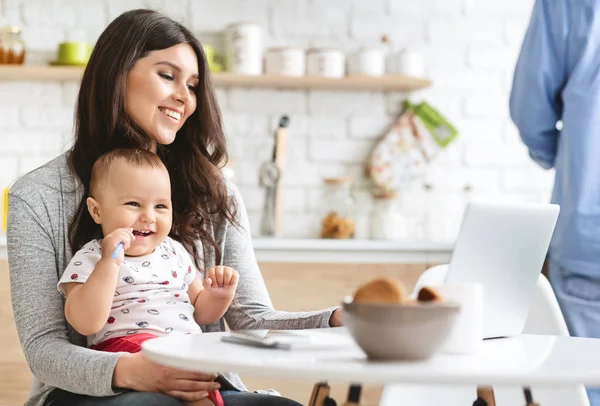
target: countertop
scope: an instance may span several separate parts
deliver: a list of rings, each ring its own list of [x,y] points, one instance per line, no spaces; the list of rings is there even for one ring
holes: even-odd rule
[[[364,240],[304,239],[278,238],[265,238],[259,237],[253,239],[254,248],[258,262],[328,263],[437,263],[449,261],[453,246],[451,242],[444,243],[427,241],[398,241]],[[0,258],[6,258],[6,235],[0,235]]]

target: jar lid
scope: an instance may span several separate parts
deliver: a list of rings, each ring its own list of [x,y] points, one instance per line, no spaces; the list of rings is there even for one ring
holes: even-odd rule
[[[333,185],[336,184],[351,183],[353,179],[350,177],[327,177],[329,178],[324,178],[323,181],[327,184]]]
[[[226,28],[231,28],[247,26],[256,26],[260,28],[261,26],[258,22],[250,21],[239,21],[237,22],[233,22],[227,25]]]
[[[314,48],[309,48],[307,51],[307,53],[311,53],[328,52],[339,52],[339,53],[343,52],[339,49],[338,49],[331,47],[312,47]]]
[[[375,45],[376,46],[362,46],[358,47],[357,51],[359,52],[374,51],[383,51],[383,48],[379,46]]]
[[[385,200],[394,199],[398,197],[398,193],[396,191],[392,190],[377,190],[372,193],[372,195],[373,199],[380,200]]]
[[[0,27],[0,32],[9,33],[13,33],[17,34],[21,32],[21,30],[20,28],[16,26],[7,25],[5,26]]]
[[[304,52],[304,49],[300,47],[290,46],[276,46],[274,47],[269,47],[267,50],[267,52],[272,52],[291,51],[297,51]]]

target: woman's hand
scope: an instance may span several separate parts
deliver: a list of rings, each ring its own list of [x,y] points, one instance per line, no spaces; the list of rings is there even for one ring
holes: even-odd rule
[[[140,392],[162,393],[184,401],[195,401],[208,397],[208,391],[217,390],[221,385],[212,381],[218,376],[214,374],[190,372],[162,366],[149,360],[140,353],[123,354],[117,362],[113,376],[113,387],[128,389]]]
[[[343,326],[343,318],[342,320],[343,309],[341,308],[337,308],[332,314],[330,318],[329,323],[330,327],[339,327]]]

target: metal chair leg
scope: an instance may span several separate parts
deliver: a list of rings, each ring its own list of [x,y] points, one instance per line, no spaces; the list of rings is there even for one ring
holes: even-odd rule
[[[527,386],[523,388],[523,390],[526,402],[526,406],[539,406],[539,404],[535,403],[534,402],[530,387]]]
[[[477,395],[478,397],[472,406],[496,406],[493,388],[489,387],[477,387]],[[526,406],[540,406],[539,404],[534,402],[532,394],[530,387],[526,386],[527,387],[523,387],[523,391],[525,398],[526,402]]]
[[[336,401],[330,397],[331,389],[327,382],[323,381],[314,385],[308,406],[337,406]],[[362,388],[362,384],[351,384],[348,391],[347,399],[343,406],[360,406],[360,400]]]
[[[348,393],[347,399],[343,406],[360,406],[360,400],[362,388],[362,384],[351,384],[349,388]]]

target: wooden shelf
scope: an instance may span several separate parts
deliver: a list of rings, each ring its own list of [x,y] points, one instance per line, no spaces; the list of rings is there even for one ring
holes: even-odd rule
[[[52,66],[36,65],[0,65],[0,80],[17,81],[80,81],[83,71],[83,67]]]
[[[351,90],[374,91],[398,91],[402,92],[418,90],[429,86],[431,82],[426,79],[409,77],[400,75],[388,75],[381,77],[357,76],[350,76],[338,79],[319,77],[290,77],[269,75],[255,76],[250,76],[227,73],[213,73],[214,84],[218,87],[270,88],[308,90]],[[10,66],[0,66],[0,80],[19,81],[80,81],[83,71],[82,67],[51,66],[35,65]]]
[[[425,79],[408,77],[399,75],[388,75],[381,77],[357,76],[348,76],[343,78],[307,77],[290,77],[266,75],[260,76],[251,76],[239,75],[228,73],[215,73],[213,75],[216,86],[223,87],[252,87],[309,90],[352,90],[375,91],[412,91],[424,88],[429,86],[431,82]]]

